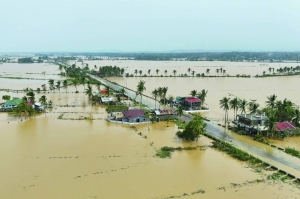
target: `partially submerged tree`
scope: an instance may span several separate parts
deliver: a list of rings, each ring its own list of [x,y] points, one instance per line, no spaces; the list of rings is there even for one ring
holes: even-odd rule
[[[200,135],[204,134],[206,130],[206,126],[207,126],[204,120],[201,116],[196,116],[193,120],[188,123],[185,129],[181,132],[177,132],[177,136],[184,139],[188,141],[197,141],[200,136]]]

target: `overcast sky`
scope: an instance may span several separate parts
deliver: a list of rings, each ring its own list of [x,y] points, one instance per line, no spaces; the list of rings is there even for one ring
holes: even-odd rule
[[[0,6],[0,52],[85,52],[108,51],[160,51],[183,50],[196,50],[213,51],[217,50],[266,51],[300,51],[300,0],[106,0],[2,0]]]

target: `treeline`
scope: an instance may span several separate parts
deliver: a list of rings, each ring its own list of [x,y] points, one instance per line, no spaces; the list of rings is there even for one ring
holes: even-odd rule
[[[120,57],[131,57],[137,60],[172,60],[177,59],[182,60],[180,59],[191,61],[251,61],[266,61],[271,62],[294,61],[299,61],[300,57],[300,52],[186,52],[176,53],[74,53],[70,55],[77,56],[81,55],[88,56],[97,56]]]

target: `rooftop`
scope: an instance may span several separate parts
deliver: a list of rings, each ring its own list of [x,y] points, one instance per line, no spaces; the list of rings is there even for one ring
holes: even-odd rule
[[[266,116],[265,115],[251,114],[238,114],[240,115],[236,115],[239,117],[248,119],[253,121],[254,120],[261,120],[266,118]]]
[[[292,130],[296,128],[294,123],[292,122],[280,122],[276,124],[274,128],[275,130],[280,131],[288,130]]]
[[[124,116],[125,117],[132,118],[130,117],[144,116],[144,111],[143,110],[135,109],[136,110],[131,110],[125,111],[123,112]]]
[[[156,110],[154,111],[156,115],[171,115],[175,113],[174,110],[170,109],[168,110]]]
[[[200,102],[202,101],[196,97],[185,97],[185,100],[191,103],[195,103]]]

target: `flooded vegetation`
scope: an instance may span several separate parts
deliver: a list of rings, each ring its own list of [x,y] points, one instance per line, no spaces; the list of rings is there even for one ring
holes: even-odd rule
[[[151,124],[125,125],[106,122],[108,106],[100,103],[94,105],[86,92],[87,86],[82,84],[70,85],[65,88],[34,92],[36,100],[44,96],[53,102],[53,107],[44,113],[36,114],[29,118],[13,117],[5,112],[0,113],[0,157],[2,161],[0,167],[3,171],[0,197],[5,198],[143,198],[149,199],[160,198],[248,198],[252,197],[263,198],[300,198],[300,182],[286,173],[274,168],[258,158],[239,150],[232,149],[230,145],[217,143],[210,138],[202,135],[195,141],[186,141],[177,137],[179,127],[172,121],[163,121]],[[237,96],[248,99],[256,99],[257,103],[265,104],[266,97],[275,93],[281,99],[287,98],[299,105],[299,100],[295,94],[299,92],[298,86],[287,89],[285,85],[295,85],[299,76],[289,77],[255,78],[203,78],[191,77],[187,78],[175,77],[112,77],[108,79],[136,91],[139,81],[144,81],[144,88],[141,92],[150,96],[152,91],[159,87],[168,87],[168,95],[177,96],[188,96],[191,90],[209,90],[205,102],[211,111],[201,114],[216,123],[223,120],[224,111],[219,107],[219,100],[228,95]],[[173,62],[129,61],[88,61],[88,67],[115,65],[131,73],[138,69],[155,71],[176,70],[180,73],[188,73],[188,68],[205,73],[206,68],[210,68],[211,72],[220,67],[233,74],[255,74],[271,66],[262,66],[256,63],[202,62]],[[30,77],[34,79],[15,79],[0,78],[0,86],[6,89],[21,90],[17,92],[0,91],[0,96],[8,95],[21,98],[26,94],[22,89],[29,88],[40,88],[44,84],[49,85],[49,80],[64,81],[69,77],[54,74],[60,73],[57,65],[45,64],[17,64],[5,63],[0,66],[0,77],[9,74],[14,77]],[[279,151],[271,147],[254,141],[250,138],[236,134],[228,130],[227,134],[242,140],[247,144],[259,147],[271,154]],[[299,150],[298,137],[288,137],[283,140],[274,140],[270,143],[284,148],[289,147]],[[98,89],[96,84],[91,84],[93,91]],[[233,119],[233,112],[229,111],[229,120]],[[23,75],[29,71],[33,71],[37,74]],[[272,67],[280,67],[279,63],[274,63]],[[183,129],[186,124],[179,124]]]

